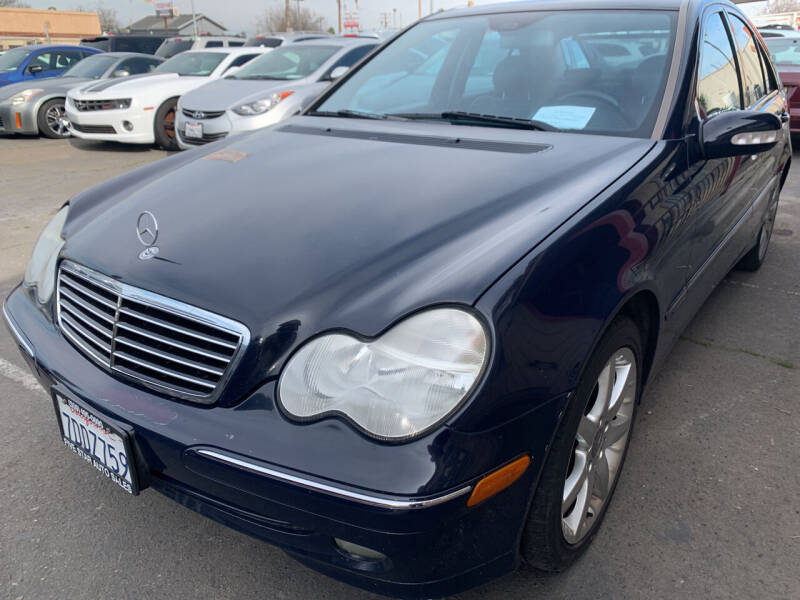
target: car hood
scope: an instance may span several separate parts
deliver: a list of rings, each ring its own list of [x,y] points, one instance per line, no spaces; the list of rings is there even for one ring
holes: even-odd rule
[[[78,86],[95,80],[87,78],[57,77],[56,78],[33,81],[30,80],[9,85],[3,88],[0,92],[0,101],[4,101],[14,96],[27,89],[43,89],[46,93],[61,92],[66,92]]]
[[[180,92],[185,89],[194,87],[209,79],[204,77],[183,76],[173,73],[156,73],[139,75],[96,82],[73,91],[72,96],[89,99],[102,98],[108,98],[113,93],[116,97],[121,94],[132,95],[140,93],[145,93],[151,90],[164,90],[164,94],[168,95]]]
[[[335,119],[301,116],[261,131],[162,160],[97,187],[72,200],[63,256],[127,283],[209,310],[248,325],[256,346],[283,340],[278,350],[253,349],[261,363],[260,376],[274,375],[293,344],[326,329],[345,328],[366,336],[376,335],[401,316],[435,303],[473,303],[504,272],[652,149],[653,140],[419,123]],[[138,258],[144,247],[136,236],[137,218],[146,210],[157,218],[159,255],[150,261]]]
[[[289,81],[220,79],[206,84],[184,95],[181,99],[181,107],[193,110],[198,110],[210,112],[226,110],[235,105],[257,100],[277,91],[294,91],[307,84],[305,79]]]

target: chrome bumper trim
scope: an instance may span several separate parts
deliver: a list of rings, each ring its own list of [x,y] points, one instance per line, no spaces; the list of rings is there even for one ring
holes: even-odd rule
[[[4,300],[2,310],[4,319],[9,330],[18,343],[31,358],[35,358],[34,350],[30,343],[20,331],[7,309],[5,301]]]
[[[309,489],[374,506],[395,510],[402,510],[426,508],[440,504],[465,495],[472,490],[472,486],[467,486],[456,491],[444,495],[426,499],[399,500],[368,495],[350,491],[292,475],[249,462],[213,450],[201,449],[196,452],[208,458],[235,466]]]

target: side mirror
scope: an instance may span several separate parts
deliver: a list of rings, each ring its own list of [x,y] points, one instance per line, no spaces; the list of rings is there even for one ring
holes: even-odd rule
[[[782,122],[778,117],[771,113],[751,111],[733,111],[720,113],[710,118],[701,125],[701,145],[704,158],[727,158],[761,153],[774,147],[782,137]]]
[[[27,69],[29,73],[34,75],[40,73],[44,70],[42,66],[38,64],[30,65]]]
[[[345,75],[349,71],[349,67],[343,66],[338,66],[331,71],[328,77],[328,80],[335,81]]]
[[[130,72],[126,70],[122,69],[113,72],[112,77],[115,78],[119,78],[126,77],[130,76]]]

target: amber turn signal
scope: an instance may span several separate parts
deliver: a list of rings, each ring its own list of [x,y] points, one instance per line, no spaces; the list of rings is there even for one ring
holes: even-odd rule
[[[509,486],[522,476],[527,469],[531,461],[530,457],[526,455],[519,458],[486,476],[477,483],[467,503],[468,508],[474,506],[495,495]]]

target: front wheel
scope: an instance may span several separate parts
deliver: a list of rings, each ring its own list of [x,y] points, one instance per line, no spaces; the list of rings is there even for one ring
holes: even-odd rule
[[[164,102],[155,114],[154,133],[156,143],[164,149],[168,151],[177,151],[179,148],[176,137],[175,129],[177,105],[177,99],[173,98]]]
[[[56,98],[47,102],[41,107],[37,116],[37,123],[40,133],[45,137],[52,139],[61,139],[70,137],[69,122],[66,116],[65,107],[65,100]]]
[[[640,332],[632,320],[620,315],[613,321],[590,360],[571,400],[556,434],[528,515],[523,534],[521,551],[526,563],[538,569],[551,572],[561,571],[575,561],[586,549],[599,528],[615,489],[627,451],[639,395],[642,351]]]

